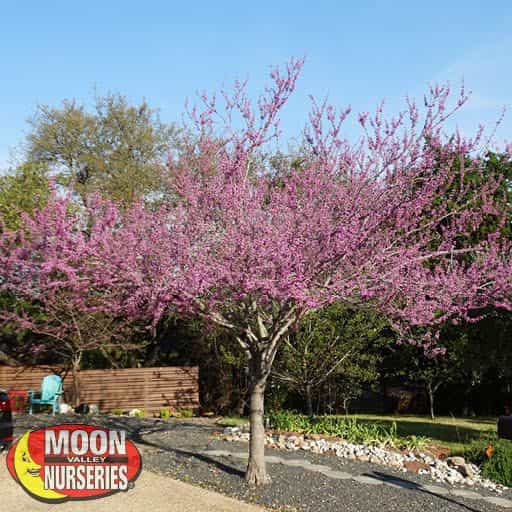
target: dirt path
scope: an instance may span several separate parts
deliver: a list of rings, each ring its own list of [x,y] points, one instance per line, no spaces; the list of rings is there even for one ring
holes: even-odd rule
[[[79,512],[83,511],[98,512],[224,512],[264,512],[262,508],[244,503],[222,495],[144,470],[136,482],[135,488],[127,492],[87,502],[73,502],[51,505],[39,502],[28,496],[16,482],[12,479],[7,470],[5,460],[5,454],[0,454],[0,510],[7,512],[34,512],[54,510],[60,512]]]

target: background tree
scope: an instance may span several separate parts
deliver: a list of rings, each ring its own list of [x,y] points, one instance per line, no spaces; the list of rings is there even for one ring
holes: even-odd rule
[[[35,209],[43,207],[46,203],[50,195],[50,188],[46,176],[47,170],[45,166],[40,164],[24,164],[9,173],[0,177],[0,232],[19,229],[23,223],[23,215],[32,213]],[[34,340],[29,331],[18,332],[6,325],[0,325],[0,362],[16,366],[20,361],[20,355],[27,352],[27,348],[31,346]],[[0,291],[0,311],[12,309],[15,305],[16,299],[10,294]]]
[[[465,353],[468,348],[468,341],[464,333],[453,334],[447,339],[442,335],[438,348],[443,348],[446,352],[432,354],[425,353],[422,347],[410,345],[401,347],[397,350],[398,364],[397,374],[405,383],[422,387],[428,400],[430,418],[435,420],[435,399],[437,392],[442,388],[446,388],[450,384],[459,382],[463,380],[465,365]]]
[[[175,141],[176,131],[173,126],[162,123],[156,110],[150,108],[146,101],[132,105],[124,96],[115,93],[96,97],[91,111],[75,100],[65,100],[60,107],[39,105],[31,122],[31,131],[27,138],[27,161],[47,165],[51,171],[57,175],[60,182],[66,185],[73,184],[74,190],[84,198],[93,191],[98,191],[126,205],[139,197],[156,198],[163,193],[160,170],[166,161]]]
[[[290,389],[297,392],[305,401],[307,414],[314,415],[313,401],[328,382],[339,391],[346,411],[349,402],[360,394],[363,384],[374,382],[378,377],[379,348],[387,340],[382,336],[387,327],[386,322],[371,311],[355,310],[339,304],[333,304],[303,318],[298,329],[290,332],[284,336],[282,347],[277,356],[272,374],[274,378],[282,382]]]
[[[510,312],[503,310],[493,310],[483,319],[476,323],[460,325],[455,334],[467,338],[467,344],[464,352],[461,373],[462,379],[459,393],[464,399],[460,401],[461,411],[464,415],[475,415],[475,410],[479,409],[482,414],[491,415],[504,413],[503,408],[506,402],[512,403],[512,349],[510,342],[512,331],[512,321]]]
[[[43,207],[46,203],[50,195],[50,188],[47,177],[47,168],[43,164],[31,163],[27,163],[22,165],[10,173],[0,177],[0,215],[3,225],[0,229],[6,228],[14,230],[20,228],[22,224],[22,213],[32,213],[35,209]]]
[[[233,414],[243,417],[247,404],[248,383],[247,374],[247,361],[238,344],[226,329],[211,324],[205,325],[203,320],[197,317],[181,318],[175,315],[162,317],[156,329],[156,335],[146,344],[138,361],[145,366],[199,366],[199,387],[201,404],[204,409],[221,414]]]

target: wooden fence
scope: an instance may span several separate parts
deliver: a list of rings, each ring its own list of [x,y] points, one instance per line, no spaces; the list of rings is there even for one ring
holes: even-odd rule
[[[199,406],[198,367],[153,367],[148,368],[113,369],[97,370],[84,370],[79,372],[80,392],[80,402],[91,404],[97,404],[100,411],[109,412],[115,409],[129,410],[135,408],[143,410],[150,414],[158,412],[161,408],[188,409],[197,409]],[[36,390],[40,389],[41,379],[52,372],[46,367],[20,368],[0,365],[0,388],[22,390],[26,391],[30,389]],[[73,387],[72,375],[64,375],[65,398],[69,399],[69,393]]]

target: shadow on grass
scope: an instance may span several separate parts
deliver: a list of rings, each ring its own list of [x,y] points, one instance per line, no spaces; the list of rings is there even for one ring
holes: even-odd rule
[[[468,418],[464,420],[464,421],[468,423],[481,424],[485,424],[489,426],[490,428],[492,427],[496,427],[497,422],[497,418],[491,418]]]
[[[456,443],[461,443],[466,444],[472,441],[479,440],[495,432],[495,421],[493,424],[489,419],[489,429],[487,430],[454,424],[436,423],[425,421],[400,420],[400,416],[387,419],[380,419],[358,418],[358,422],[370,424],[380,424],[390,428],[392,423],[396,423],[398,436],[403,437],[412,435],[428,437],[435,442]],[[474,423],[485,423],[482,421],[474,421]],[[465,420],[469,424],[472,420]]]

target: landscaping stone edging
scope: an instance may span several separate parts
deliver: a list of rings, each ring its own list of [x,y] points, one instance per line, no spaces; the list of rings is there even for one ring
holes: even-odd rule
[[[377,446],[349,443],[342,440],[331,440],[317,435],[312,436],[290,433],[277,433],[267,430],[265,438],[265,445],[271,448],[292,451],[302,450],[317,454],[331,453],[338,457],[361,462],[367,462],[392,468],[399,471],[416,473],[429,476],[435,481],[453,486],[457,484],[472,487],[476,485],[500,494],[507,488],[482,477],[480,470],[476,465],[467,462],[461,457],[449,457],[442,460],[426,453],[409,451],[405,452],[390,450]],[[249,442],[250,434],[248,427],[226,427],[221,436],[222,440],[232,442],[236,441]]]

